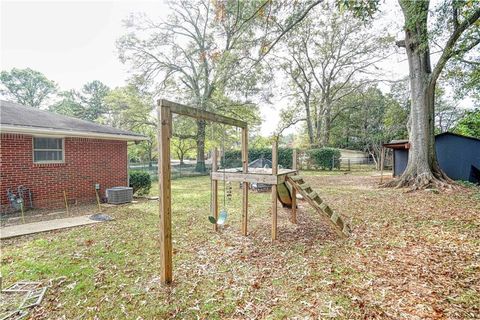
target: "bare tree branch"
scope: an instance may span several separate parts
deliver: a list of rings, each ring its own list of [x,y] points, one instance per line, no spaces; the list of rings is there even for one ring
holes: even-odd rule
[[[480,18],[480,8],[477,8],[469,17],[464,20],[455,28],[453,32],[448,39],[443,52],[434,68],[430,77],[430,86],[434,86],[443,69],[448,61],[455,54],[454,47],[458,40],[465,31],[472,25],[477,22]]]

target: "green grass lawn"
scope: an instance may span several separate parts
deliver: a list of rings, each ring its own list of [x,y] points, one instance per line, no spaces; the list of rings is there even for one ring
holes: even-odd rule
[[[106,209],[116,220],[111,222],[25,237],[2,242],[1,269],[4,287],[19,280],[41,281],[51,286],[42,305],[34,311],[34,318],[96,319],[148,319],[171,318],[187,319],[264,318],[271,319],[294,318],[430,318],[476,318],[480,312],[480,198],[478,189],[464,189],[439,194],[377,188],[379,177],[337,174],[308,174],[307,180],[333,209],[343,214],[352,224],[353,236],[345,240],[338,239],[333,232],[304,201],[300,201],[297,226],[288,221],[288,210],[279,211],[279,240],[273,243],[270,239],[270,206],[269,193],[250,193],[249,236],[243,237],[240,233],[241,194],[237,184],[233,184],[233,199],[226,204],[230,214],[227,225],[216,234],[208,220],[210,201],[210,182],[208,177],[184,178],[173,181],[173,215],[174,283],[167,287],[159,285],[158,204],[155,200]]]

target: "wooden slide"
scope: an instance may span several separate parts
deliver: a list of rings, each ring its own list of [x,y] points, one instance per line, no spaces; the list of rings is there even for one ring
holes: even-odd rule
[[[293,176],[287,176],[286,181],[300,193],[304,198],[334,229],[339,235],[344,236],[349,236],[350,232],[350,227],[340,215],[336,213],[326,204],[323,201],[319,196],[304,180],[301,176],[297,175]],[[284,187],[287,188],[289,196],[291,194],[287,186]],[[291,206],[291,195],[290,197],[290,208]],[[280,184],[279,187],[280,190]],[[280,199],[280,193],[279,196]]]

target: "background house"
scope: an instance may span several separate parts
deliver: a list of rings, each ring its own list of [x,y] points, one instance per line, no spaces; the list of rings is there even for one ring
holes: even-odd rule
[[[463,180],[476,183],[480,183],[480,139],[447,132],[435,136],[435,142],[437,158],[441,169],[451,178],[455,180]],[[408,140],[395,140],[389,143],[383,145],[385,147],[393,149],[393,176],[400,176],[404,171],[407,165],[408,159],[408,151],[410,147]]]
[[[80,202],[90,202],[96,199],[95,184],[99,184],[101,197],[105,195],[105,189],[115,186],[128,186],[128,178],[127,142],[145,140],[142,135],[65,116],[10,102],[0,101],[0,130],[1,134],[0,155],[0,197],[2,207],[8,206],[7,190],[17,191],[19,185],[27,188],[32,192],[34,208],[55,207],[64,200],[63,191],[67,193],[69,201]]]

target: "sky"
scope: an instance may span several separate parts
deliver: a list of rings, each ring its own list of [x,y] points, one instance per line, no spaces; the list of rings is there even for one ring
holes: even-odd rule
[[[129,68],[121,63],[116,52],[115,41],[125,33],[122,22],[130,13],[143,12],[153,18],[160,19],[168,16],[168,7],[165,0],[151,1],[49,1],[1,1],[0,9],[1,45],[0,66],[2,71],[14,68],[30,68],[41,72],[48,78],[55,81],[62,90],[80,89],[83,84],[93,80],[99,80],[111,87],[124,86],[129,77]],[[278,108],[289,104],[285,99],[276,101],[275,105],[261,105],[263,120],[261,135],[269,135],[275,130],[278,122]],[[407,67],[404,55],[400,53],[385,64],[391,78],[406,74]],[[382,15],[387,22],[395,13],[392,0],[387,0],[384,4]]]
[[[134,1],[101,2],[97,1],[56,1],[52,2],[36,1],[30,2],[1,0],[1,64],[2,70],[8,70],[14,67],[23,68],[29,67],[42,73],[59,84],[62,89],[79,88],[88,81],[99,80],[112,87],[124,85],[128,77],[128,68],[119,61],[116,51],[115,42],[124,32],[122,22],[132,11],[144,12],[161,17],[167,15],[167,7],[163,1],[148,2]]]

